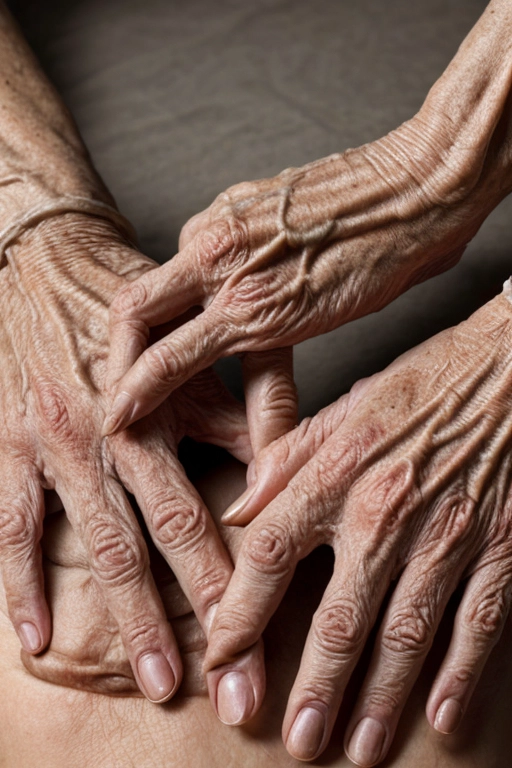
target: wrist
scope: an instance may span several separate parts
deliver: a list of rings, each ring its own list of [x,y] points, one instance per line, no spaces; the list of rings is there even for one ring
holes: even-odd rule
[[[134,279],[144,272],[155,266],[153,262],[138,251],[127,238],[125,233],[113,220],[83,212],[65,212],[58,215],[51,216],[24,230],[8,249],[8,260],[23,280],[35,281],[40,284],[53,280],[52,275],[68,273],[68,279],[86,280],[91,268],[102,267],[112,275],[107,282],[114,282],[117,286],[116,291],[120,288],[119,277]]]

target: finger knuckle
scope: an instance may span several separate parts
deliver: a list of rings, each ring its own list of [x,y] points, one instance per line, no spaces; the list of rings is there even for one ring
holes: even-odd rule
[[[468,611],[467,620],[470,630],[474,637],[486,643],[494,643],[498,640],[503,628],[505,618],[508,612],[508,602],[502,588],[498,588],[480,598]]]
[[[244,609],[243,605],[237,606],[230,604],[229,608],[225,609],[217,614],[215,621],[215,639],[213,641],[218,648],[224,647],[237,650],[246,648],[252,645],[259,637],[261,633],[252,617],[250,612]]]
[[[431,637],[431,625],[424,612],[418,609],[410,608],[409,610],[397,613],[383,631],[381,642],[383,648],[396,656],[404,658],[412,656],[420,656],[428,650]]]
[[[440,538],[443,543],[443,550],[451,549],[464,543],[475,528],[476,518],[474,514],[474,502],[470,499],[461,491],[455,493],[451,493],[440,501],[439,505],[434,510],[434,525]]]
[[[364,642],[365,628],[361,613],[361,608],[355,602],[348,598],[343,598],[320,607],[315,615],[313,623],[315,643],[324,656],[338,658],[357,654],[361,649]]]
[[[110,307],[110,312],[114,319],[126,319],[138,314],[147,302],[148,298],[148,294],[146,286],[142,282],[136,281],[124,287],[114,298]]]
[[[375,470],[364,475],[357,485],[356,492],[356,497],[364,500],[367,518],[371,525],[374,537],[379,540],[384,540],[402,529],[404,521],[413,511],[418,500],[417,487],[415,483],[415,477],[416,471],[413,462],[407,459],[403,459],[390,468],[383,469],[378,466]]]
[[[32,551],[39,537],[40,528],[33,516],[29,511],[20,505],[10,504],[9,507],[3,507],[0,511],[0,541],[4,556],[16,554],[26,550]]]
[[[151,517],[156,539],[167,550],[171,549],[175,555],[184,550],[188,552],[193,549],[203,540],[207,528],[206,512],[199,501],[176,498],[163,496],[164,497],[154,499],[151,505]]]
[[[231,215],[213,222],[208,228],[197,236],[197,252],[199,264],[207,268],[218,265],[221,259],[225,267],[234,264],[245,255],[247,250],[247,240],[244,228],[239,220]]]
[[[157,384],[165,385],[175,379],[180,369],[180,360],[176,349],[171,351],[167,344],[159,344],[148,349],[144,354],[144,361],[146,368],[150,375],[152,380]]]
[[[137,649],[159,648],[160,630],[157,624],[146,615],[138,615],[130,620],[123,628],[123,633],[125,642],[129,647]]]
[[[260,571],[266,574],[283,575],[290,569],[292,558],[290,537],[285,529],[276,523],[267,523],[244,541],[243,551],[246,561],[255,571]]]
[[[90,535],[91,564],[96,575],[102,582],[114,586],[122,586],[133,583],[142,577],[148,567],[148,557],[146,547],[127,531],[123,531],[117,525],[104,521],[94,523]]]
[[[36,408],[44,437],[60,443],[66,443],[77,442],[79,435],[83,433],[83,429],[79,431],[73,421],[69,406],[70,398],[60,386],[53,381],[36,380],[33,385],[33,390]]]

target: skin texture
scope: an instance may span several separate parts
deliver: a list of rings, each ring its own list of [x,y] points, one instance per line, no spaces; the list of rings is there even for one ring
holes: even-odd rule
[[[68,199],[90,200],[92,209],[116,206],[91,163],[72,118],[40,69],[4,4],[0,5],[0,243],[0,300],[2,369],[0,373],[0,407],[4,417],[4,434],[0,454],[4,491],[0,500],[0,561],[9,613],[26,653],[38,653],[49,644],[52,627],[44,592],[39,546],[45,508],[43,491],[56,489],[90,560],[91,569],[116,623],[138,686],[151,701],[165,701],[177,690],[183,673],[179,652],[150,572],[146,546],[126,491],[136,497],[153,541],[175,573],[205,629],[232,572],[232,564],[207,511],[188,481],[176,457],[177,444],[184,434],[221,444],[246,461],[251,453],[246,420],[239,404],[229,397],[210,371],[192,381],[145,426],[105,442],[100,436],[107,402],[108,306],[125,284],[156,265],[137,251],[113,223],[123,218],[114,211],[109,214],[113,222],[89,215],[65,212]],[[239,665],[245,670],[245,704],[237,720],[242,721],[260,701],[264,676],[260,647],[249,652]],[[263,437],[260,447],[288,429],[296,420],[293,406]],[[13,238],[3,236],[21,221],[31,222]],[[115,366],[110,372],[110,385],[116,381]]]
[[[335,570],[313,619],[283,722],[283,737],[290,753],[303,760],[315,757],[326,748],[347,683],[392,585],[393,593],[380,620],[371,663],[345,734],[347,753],[357,764],[370,767],[381,761],[389,750],[405,702],[430,648],[449,599],[462,581],[465,585],[449,646],[427,702],[427,719],[439,732],[452,733],[460,722],[490,652],[499,637],[509,610],[512,585],[511,510],[512,304],[501,294],[463,323],[440,334],[397,359],[388,369],[356,384],[350,393],[260,453],[250,471],[251,486],[224,521],[241,524],[249,521],[234,574],[217,613],[210,636],[206,664],[210,670],[254,644],[285,593],[298,561],[322,543],[334,547]],[[313,710],[316,726],[293,725],[302,709]]]
[[[105,381],[108,350],[107,312],[112,296],[129,280],[154,264],[128,245],[108,222],[78,214],[69,214],[48,220],[26,234],[9,252],[9,265],[0,272],[1,315],[0,344],[3,364],[0,376],[0,405],[4,418],[4,438],[0,451],[1,474],[4,485],[0,505],[0,560],[9,613],[28,653],[39,652],[50,638],[50,617],[45,599],[38,546],[45,509],[43,489],[56,490],[89,559],[92,572],[117,625],[138,685],[151,700],[166,699],[175,692],[183,676],[179,652],[149,568],[147,549],[126,491],[134,494],[155,545],[179,579],[204,628],[208,624],[208,611],[218,602],[232,573],[232,563],[202,502],[188,480],[177,458],[177,446],[184,434],[219,443],[243,459],[251,455],[243,408],[227,393],[211,371],[191,381],[151,419],[138,428],[106,441],[100,435],[105,409]],[[243,661],[248,674],[262,677],[260,655],[257,649]],[[143,675],[149,657],[150,674]]]
[[[509,93],[512,80],[509,30],[512,24],[512,13],[508,2],[492,2],[440,80],[434,85],[418,115],[376,142],[281,173],[275,178],[235,185],[219,196],[207,210],[193,218],[183,229],[179,253],[156,272],[144,276],[121,292],[111,307],[112,365],[120,368],[119,359],[123,355],[126,369],[116,388],[116,397],[104,428],[105,434],[119,430],[152,410],[179,384],[220,357],[285,347],[329,330],[355,318],[378,310],[411,286],[454,265],[488,214],[510,189]],[[149,329],[171,320],[194,305],[205,311],[146,349]],[[249,390],[247,402],[250,423],[258,409],[270,409],[273,398],[283,400],[282,388],[255,403]],[[124,351],[129,344],[132,356],[129,362]]]
[[[7,617],[4,597],[0,584],[0,678],[3,693],[0,702],[0,767],[5,768],[84,768],[94,765],[109,768],[184,768],[221,768],[228,766],[293,768],[300,764],[286,752],[278,730],[299,660],[309,621],[330,576],[332,561],[328,548],[319,549],[300,564],[285,597],[265,633],[268,674],[268,692],[258,716],[244,726],[230,729],[219,722],[209,704],[202,669],[206,638],[175,582],[157,577],[160,571],[155,549],[150,549],[152,567],[184,661],[185,679],[176,696],[165,705],[156,707],[139,695],[115,623],[92,576],[85,553],[64,512],[46,517],[43,544],[43,565],[55,628],[48,651],[36,657],[21,654],[30,675],[20,661],[18,640]],[[486,669],[485,685],[480,683],[457,735],[441,735],[429,726],[424,716],[424,701],[449,638],[452,617],[458,600],[453,601],[437,634],[433,649],[410,696],[405,717],[401,719],[387,766],[398,768],[500,768],[508,763],[512,670],[507,649],[512,633],[510,621]],[[245,467],[217,460],[194,445],[183,460],[200,480],[198,487],[215,520],[245,485]],[[352,765],[343,752],[343,732],[368,661],[368,648],[347,692],[329,749],[312,765],[346,768]],[[235,559],[243,531],[224,528],[220,534]]]

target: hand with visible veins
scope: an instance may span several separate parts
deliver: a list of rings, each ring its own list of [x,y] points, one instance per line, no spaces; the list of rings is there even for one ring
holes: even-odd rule
[[[379,626],[371,663],[346,732],[346,753],[357,764],[369,768],[385,758],[406,700],[430,647],[449,598],[461,582],[465,583],[464,595],[457,612],[450,646],[430,693],[426,714],[431,725],[442,733],[453,733],[464,713],[490,651],[498,639],[509,609],[512,589],[512,303],[502,293],[465,321],[406,353],[384,371],[356,384],[350,393],[261,452],[250,467],[250,488],[222,519],[229,524],[248,524],[233,576],[217,612],[210,634],[206,665],[218,675],[226,661],[231,662],[254,645],[283,597],[298,562],[320,544],[331,544],[336,555],[333,575],[314,617],[284,718],[283,738],[290,754],[304,761],[318,756],[328,743],[345,688],[391,585],[395,587]],[[210,681],[210,697],[215,700],[214,683]]]
[[[282,349],[385,306],[410,286],[453,266],[490,211],[511,190],[511,149],[508,99],[512,81],[512,11],[508,0],[493,0],[425,101],[417,115],[379,141],[304,166],[287,170],[274,178],[235,185],[183,228],[179,254],[157,271],[146,274],[119,293],[111,308],[111,365],[123,371],[104,430],[105,435],[121,429],[154,409],[178,385],[222,356],[245,353],[248,418],[252,433],[262,412],[264,420],[289,395],[287,359]],[[202,306],[204,311],[146,349],[149,330],[176,317],[193,306]],[[270,350],[276,352],[270,361],[264,356]],[[257,452],[262,441],[254,440],[252,445]]]
[[[120,633],[137,684],[151,701],[166,701],[176,690],[182,678],[180,654],[149,569],[147,549],[124,488],[135,496],[154,544],[173,570],[205,631],[232,573],[232,562],[203,503],[188,479],[177,457],[177,445],[184,435],[222,445],[244,461],[252,456],[243,406],[230,396],[210,370],[192,379],[146,421],[110,439],[100,438],[105,409],[109,303],[121,286],[155,264],[128,245],[111,223],[84,214],[68,214],[47,220],[23,235],[9,250],[9,264],[0,271],[0,350],[3,363],[0,372],[0,407],[4,428],[0,457],[2,493],[0,499],[0,561],[9,614],[27,653],[39,653],[50,641],[51,623],[44,593],[39,547],[44,512],[43,488],[56,490],[88,557],[91,572]],[[254,648],[237,667],[246,684],[246,708],[235,720],[244,720],[261,697],[263,672],[260,648]]]
[[[9,615],[26,652],[35,654],[47,647],[51,636],[51,619],[44,593],[39,542],[44,514],[43,489],[56,489],[88,556],[90,568],[118,630],[137,684],[151,701],[165,701],[177,690],[183,674],[179,651],[149,569],[147,548],[124,489],[136,496],[152,539],[176,575],[205,632],[230,577],[233,565],[205,506],[189,482],[177,458],[177,445],[183,435],[219,443],[245,461],[252,455],[243,407],[228,395],[210,370],[191,380],[150,419],[133,429],[106,441],[101,436],[107,394],[108,309],[114,295],[130,281],[156,266],[133,246],[133,235],[93,166],[71,116],[40,69],[4,3],[0,0],[0,314],[2,321],[0,329],[0,408],[3,430],[0,452],[0,565]],[[242,722],[258,702],[264,673],[260,647],[251,650],[238,666],[239,707],[225,712],[228,722]],[[271,439],[289,422],[278,417],[264,439]],[[232,676],[220,685],[229,686]]]

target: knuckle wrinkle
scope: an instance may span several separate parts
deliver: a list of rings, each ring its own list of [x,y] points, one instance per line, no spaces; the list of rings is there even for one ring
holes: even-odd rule
[[[428,649],[431,635],[431,629],[429,623],[420,610],[413,610],[411,611],[398,614],[392,620],[384,632],[381,641],[383,647],[395,655],[421,655]]]
[[[101,581],[118,586],[130,583],[141,577],[147,568],[148,562],[147,552],[126,532],[108,523],[103,523],[96,526],[92,534],[90,543],[92,556],[92,566]]]
[[[366,629],[362,620],[360,608],[351,600],[344,599],[319,608],[314,619],[314,627],[316,639],[318,644],[325,655],[337,657],[348,656],[358,653],[364,641]]]
[[[247,541],[245,549],[246,558],[255,570],[270,574],[281,574],[287,572],[291,563],[291,542],[287,534],[280,526],[272,525],[266,525]]]
[[[205,512],[199,503],[187,502],[182,500],[178,501],[171,499],[162,499],[153,504],[152,521],[157,539],[161,544],[177,553],[184,549],[189,549],[195,545],[203,538],[206,531],[206,523]]]

